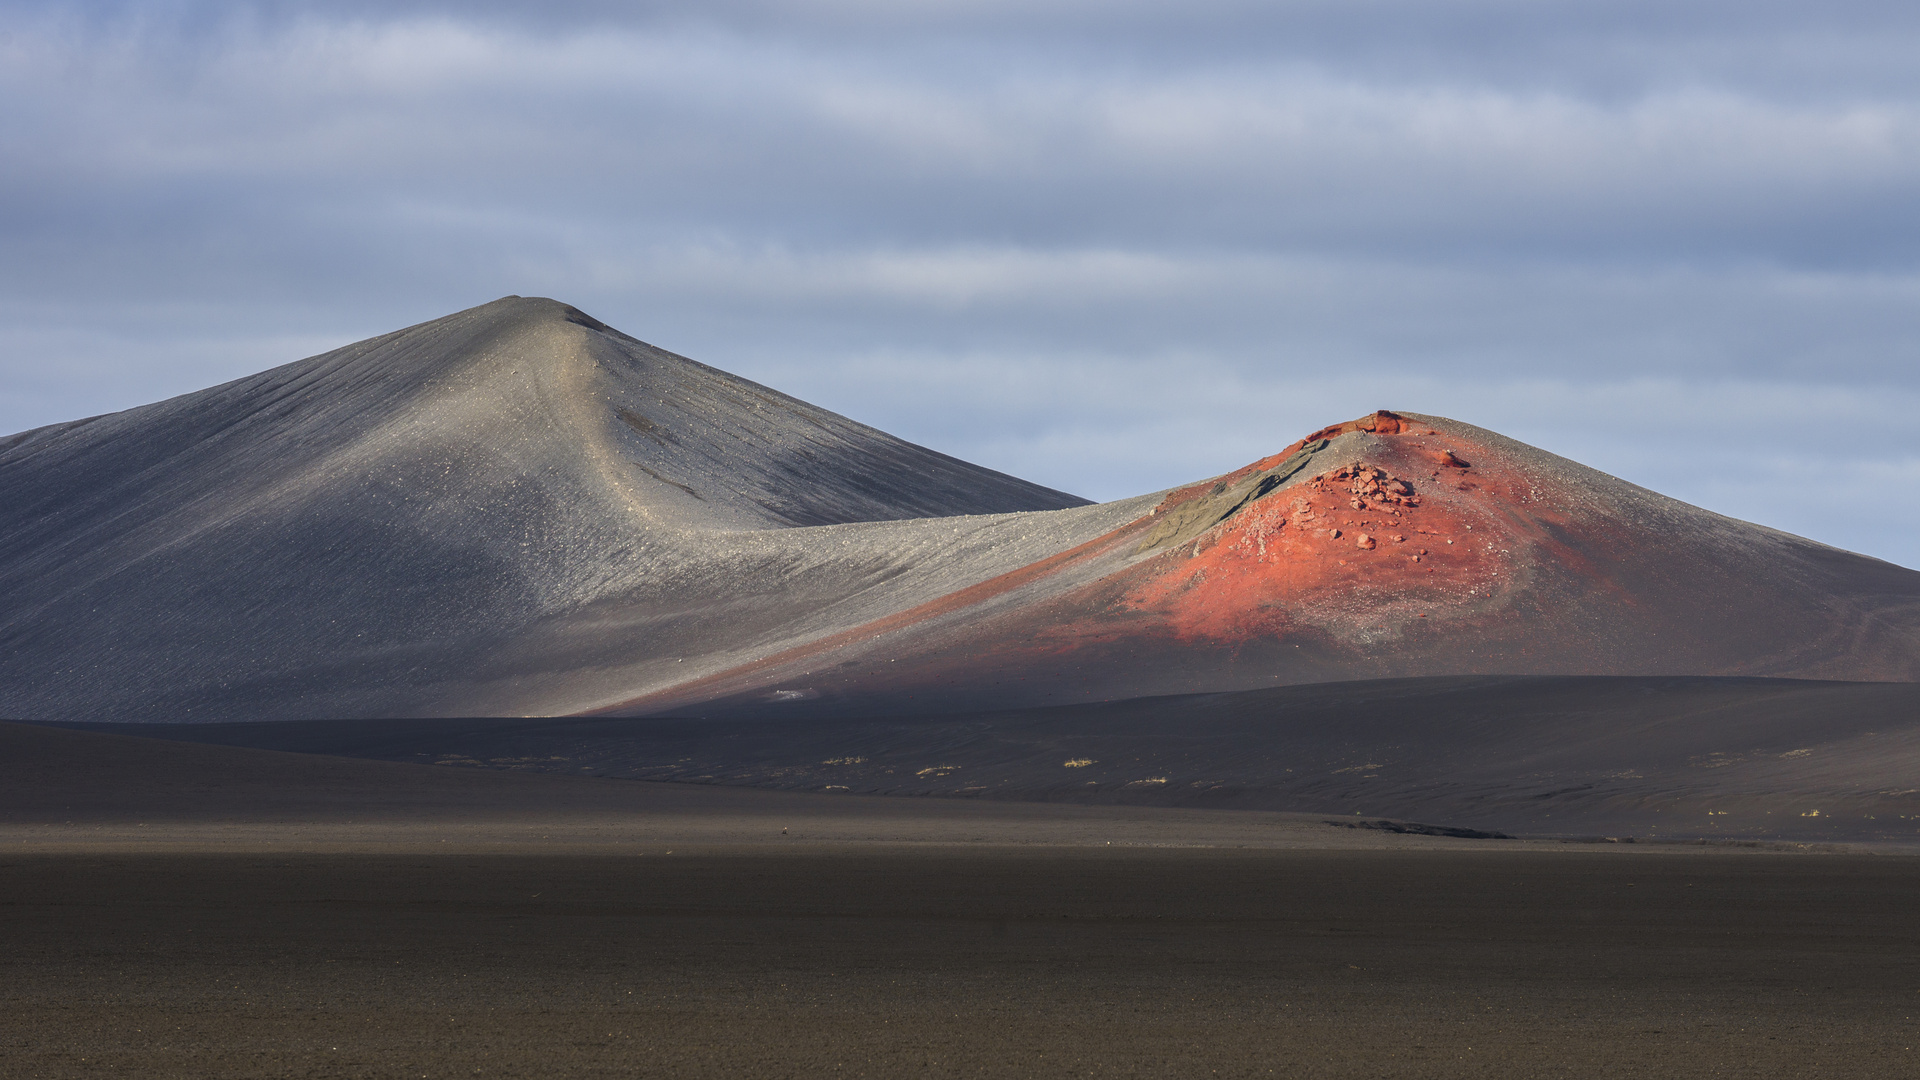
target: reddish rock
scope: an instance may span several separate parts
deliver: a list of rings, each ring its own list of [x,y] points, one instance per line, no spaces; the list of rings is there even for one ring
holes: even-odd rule
[[[1358,430],[1369,431],[1379,434],[1398,434],[1405,430],[1405,425],[1399,416],[1385,410],[1381,410],[1354,423]]]

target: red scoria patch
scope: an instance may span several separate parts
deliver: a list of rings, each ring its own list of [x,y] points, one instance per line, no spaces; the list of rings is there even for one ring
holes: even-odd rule
[[[1537,525],[1544,520],[1533,484],[1513,470],[1493,467],[1494,455],[1386,412],[1324,430],[1227,478],[1229,482],[1274,465],[1307,443],[1358,429],[1391,437],[1363,463],[1319,473],[1258,500],[1206,533],[1137,567],[1123,604],[1133,612],[1157,616],[1178,639],[1232,642],[1259,636],[1284,636],[1291,627],[1311,626],[1338,632],[1425,619],[1425,624],[1486,609],[1512,590],[1526,554],[1543,536]]]

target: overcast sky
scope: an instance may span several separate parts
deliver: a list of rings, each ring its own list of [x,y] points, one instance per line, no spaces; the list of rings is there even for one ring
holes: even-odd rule
[[[1908,565],[1920,561],[1920,4],[1748,0],[1182,0],[705,0],[699,3],[0,3],[0,433],[161,399],[512,293],[559,297],[637,336],[941,450],[1098,499],[1138,493],[1231,469],[1324,424],[1382,407],[1448,415],[1495,429],[1688,501]]]

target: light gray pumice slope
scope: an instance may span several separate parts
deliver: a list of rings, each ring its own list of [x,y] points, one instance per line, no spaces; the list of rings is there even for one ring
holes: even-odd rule
[[[1006,547],[994,516],[1063,509],[1070,521],[1034,549],[1106,527],[1117,511],[951,458],[633,339],[553,300],[511,297],[178,399],[0,438],[0,716],[39,719],[184,719],[553,712],[577,708],[650,684],[649,670],[684,679],[683,656],[777,646],[833,609],[868,618],[995,571],[1010,551],[968,559],[961,549]]]

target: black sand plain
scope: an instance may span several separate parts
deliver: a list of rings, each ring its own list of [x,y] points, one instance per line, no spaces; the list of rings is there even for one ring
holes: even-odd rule
[[[153,738],[417,763],[809,791],[1010,801],[1284,811],[1406,819],[1524,835],[1920,843],[1920,684],[1711,677],[1458,676],[1345,682],[1226,693],[1178,695],[1013,711],[862,718],[787,713],[790,702],[702,717],[360,720],[68,725]]]
[[[0,1074],[8,1077],[891,1076],[1913,1076],[1920,987],[1920,860],[1890,845],[1612,844],[1456,839],[1337,827],[1315,816],[1243,811],[838,796],[428,767],[0,724]]]

